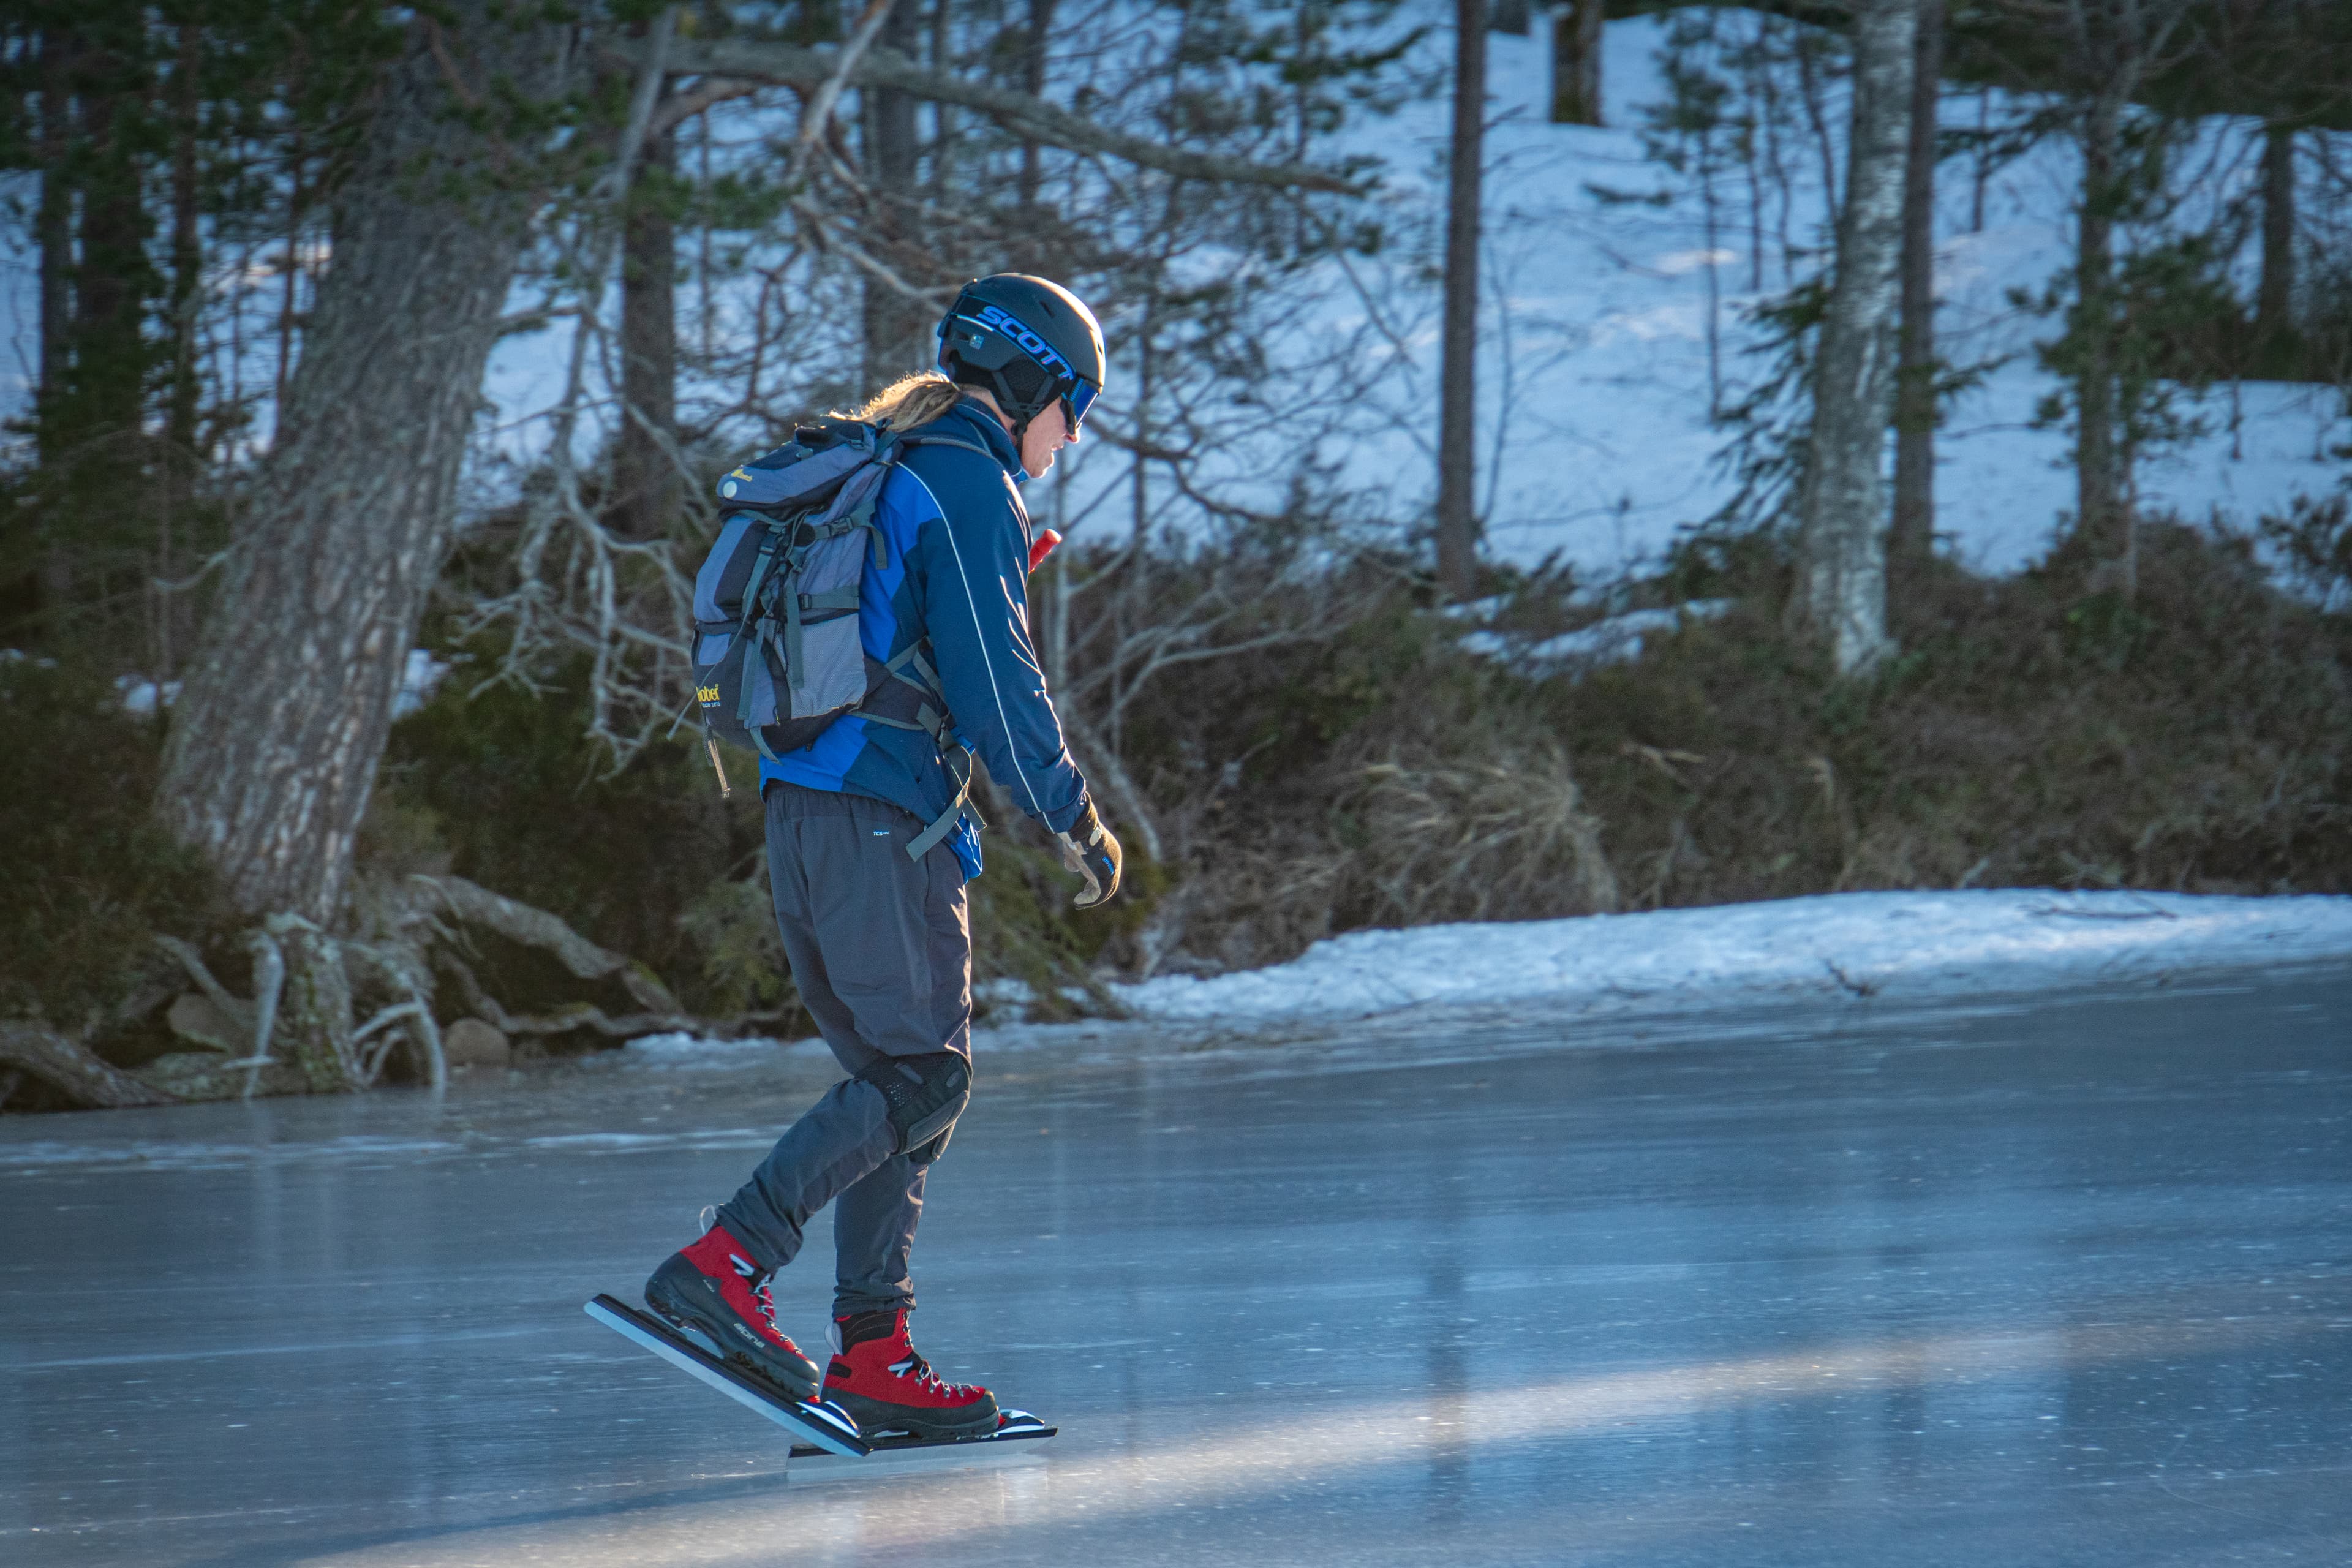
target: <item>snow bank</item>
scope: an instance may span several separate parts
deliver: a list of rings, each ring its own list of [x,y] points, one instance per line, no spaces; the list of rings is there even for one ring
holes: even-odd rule
[[[1507,924],[1465,924],[1356,932],[1319,942],[1294,963],[1207,979],[1172,975],[1118,988],[1122,1000],[1147,1019],[1228,1023],[1362,1016],[1430,1005],[1483,1006],[1542,1001],[1573,1008],[1647,1000],[1708,1005],[1811,991],[1932,996],[2095,983],[2181,969],[2295,963],[2352,957],[2352,897],[2230,898],[2130,893],[2070,893],[2033,889],[1838,894],[1750,904]]]

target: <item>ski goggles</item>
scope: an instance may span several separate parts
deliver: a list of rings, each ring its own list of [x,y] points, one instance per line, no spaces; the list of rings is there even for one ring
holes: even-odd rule
[[[1061,400],[1071,435],[1075,437],[1079,432],[1082,422],[1097,395],[1098,389],[1086,381],[1078,380],[1070,384],[1070,389],[1065,393]]]

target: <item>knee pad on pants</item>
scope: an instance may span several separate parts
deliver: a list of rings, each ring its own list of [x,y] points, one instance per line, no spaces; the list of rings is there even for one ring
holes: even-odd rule
[[[898,1134],[895,1152],[910,1153],[916,1164],[925,1164],[937,1158],[946,1146],[952,1126],[971,1098],[971,1076],[969,1059],[952,1051],[884,1058],[855,1075],[881,1092],[888,1107],[888,1120]]]

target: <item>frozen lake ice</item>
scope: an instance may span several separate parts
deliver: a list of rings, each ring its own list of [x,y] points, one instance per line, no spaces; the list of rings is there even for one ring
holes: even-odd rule
[[[918,1343],[943,1368],[1060,1423],[1061,1437],[994,1458],[785,1464],[781,1433],[589,1322],[579,1303],[597,1289],[628,1294],[829,1075],[805,1050],[740,1053],[689,1072],[614,1058],[362,1101],[289,1101],[0,1121],[0,1560],[14,1565],[1021,1563],[1673,1563],[2339,1562],[2351,1555],[2352,981],[2336,970],[2001,999],[1804,1003],[1653,1017],[1430,1016],[1255,1037],[1186,1036],[1171,1025],[1035,1032],[982,1055],[980,1095],[935,1177],[918,1258]],[[804,1343],[822,1335],[829,1248],[822,1233],[780,1286],[780,1318]]]

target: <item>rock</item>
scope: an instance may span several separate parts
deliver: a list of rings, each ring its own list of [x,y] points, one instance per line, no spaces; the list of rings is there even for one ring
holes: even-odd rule
[[[512,1051],[507,1037],[495,1026],[479,1019],[468,1017],[455,1022],[443,1031],[443,1050],[448,1067],[503,1067],[509,1064]]]
[[[249,1054],[249,1029],[241,1029],[209,998],[199,992],[188,992],[174,999],[167,1015],[168,1026],[174,1036],[188,1042],[238,1056]]]
[[[243,1092],[247,1068],[226,1065],[223,1057],[208,1051],[165,1055],[131,1071],[130,1075],[152,1087],[188,1100],[214,1100],[236,1098]],[[302,1093],[308,1088],[303,1073],[292,1063],[272,1061],[261,1069],[255,1091],[258,1094],[277,1095]]]

